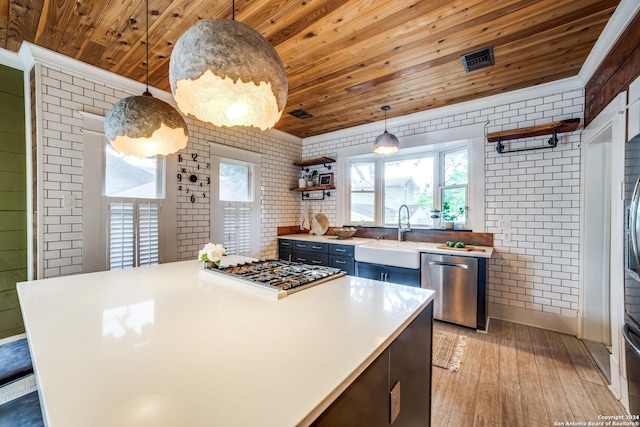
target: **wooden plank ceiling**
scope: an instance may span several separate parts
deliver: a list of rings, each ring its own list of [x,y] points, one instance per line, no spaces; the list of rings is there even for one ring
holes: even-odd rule
[[[383,119],[382,105],[390,105],[389,118],[519,89],[576,75],[620,0],[248,0],[237,0],[235,18],[257,29],[273,44],[282,59],[288,73],[289,95],[287,107],[276,128],[300,137],[307,137]],[[24,40],[136,80],[145,81],[145,0],[0,0],[0,46],[16,52]],[[150,85],[169,91],[168,66],[172,47],[181,34],[200,19],[231,18],[231,1],[191,0],[150,0]],[[493,45],[496,65],[466,74],[460,56]],[[286,113],[301,108],[314,116],[303,121]]]

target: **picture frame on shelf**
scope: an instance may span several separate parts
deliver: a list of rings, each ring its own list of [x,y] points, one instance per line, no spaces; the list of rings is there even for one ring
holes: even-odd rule
[[[334,173],[322,173],[324,174],[319,174],[319,185],[321,186],[325,186],[332,187],[333,185],[333,177]]]

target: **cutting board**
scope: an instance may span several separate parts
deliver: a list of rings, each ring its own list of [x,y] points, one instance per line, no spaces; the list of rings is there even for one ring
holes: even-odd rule
[[[460,248],[450,247],[444,244],[436,246],[439,249],[444,249],[464,252],[473,251],[485,252],[485,250],[481,248],[477,248],[473,246],[468,245],[463,248]]]

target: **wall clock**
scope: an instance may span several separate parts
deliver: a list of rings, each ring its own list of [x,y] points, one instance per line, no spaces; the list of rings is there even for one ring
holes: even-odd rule
[[[199,198],[206,198],[210,183],[210,164],[208,158],[201,158],[198,153],[180,153],[178,156],[178,171],[177,175],[178,189],[181,193],[185,194],[193,204]]]

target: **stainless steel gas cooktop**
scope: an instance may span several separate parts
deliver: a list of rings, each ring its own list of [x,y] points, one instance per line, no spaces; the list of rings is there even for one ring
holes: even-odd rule
[[[280,260],[266,260],[235,266],[225,267],[215,270],[232,276],[264,286],[284,291],[289,294],[311,287],[344,275],[347,273],[339,269],[325,266],[311,265]]]

